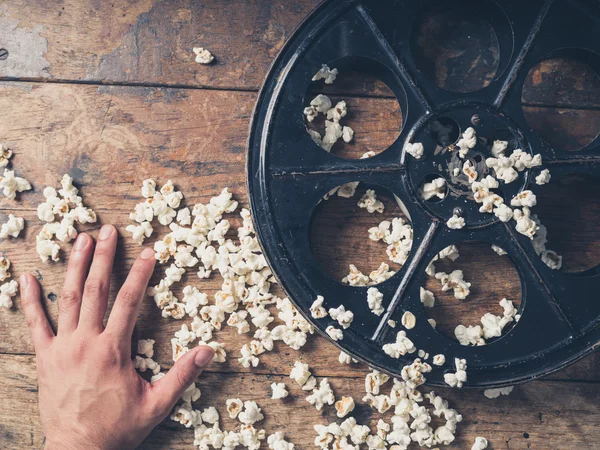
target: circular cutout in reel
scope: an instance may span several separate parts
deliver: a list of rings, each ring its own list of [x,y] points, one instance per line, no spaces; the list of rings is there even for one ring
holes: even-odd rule
[[[328,325],[337,325],[331,318],[312,319],[308,310],[318,294],[324,296],[326,309],[344,304],[356,317],[337,344],[344,351],[374,367],[398,376],[403,366],[412,362],[417,353],[395,359],[383,352],[382,345],[394,341],[404,311],[411,311],[416,317],[416,326],[406,332],[417,348],[432,355],[445,354],[447,363],[427,374],[427,384],[444,385],[443,374],[454,371],[454,357],[468,360],[468,387],[496,387],[526,381],[553,372],[591,352],[600,342],[600,303],[594,297],[600,286],[599,267],[575,275],[549,269],[534,252],[530,239],[515,232],[514,222],[502,223],[473,209],[461,177],[443,171],[456,163],[430,131],[432,121],[454,122],[461,128],[472,126],[487,140],[507,135],[513,145],[531,154],[541,154],[554,179],[570,174],[600,175],[600,146],[595,141],[580,155],[551,147],[529,128],[521,107],[521,91],[526,74],[537,62],[561,48],[581,48],[596,54],[600,53],[599,7],[595,1],[531,1],[502,0],[473,2],[497,34],[500,54],[496,74],[488,84],[475,92],[463,93],[441,89],[420,73],[411,53],[410,39],[413,23],[431,3],[414,0],[378,1],[331,0],[321,5],[305,20],[283,48],[266,79],[255,108],[248,145],[247,178],[249,196],[257,234],[275,276],[297,307],[323,334]],[[355,181],[381,187],[401,198],[414,231],[412,249],[406,262],[396,274],[376,286],[384,295],[382,316],[374,315],[367,306],[367,286],[351,286],[338,283],[322,271],[310,248],[311,217],[322,198],[336,187]],[[522,285],[518,323],[505,335],[487,346],[466,347],[445,337],[430,326],[419,295],[427,263],[445,247],[463,241],[481,241],[503,248],[515,266]],[[399,136],[385,151],[368,159],[348,160],[322,150],[307,134],[302,110],[305,94],[309,91],[312,76],[326,63],[333,68],[339,60],[361,60],[363,73],[373,68],[373,75],[384,81],[401,104],[403,126]],[[448,181],[448,193],[438,202],[424,202],[419,194],[419,185],[432,174],[439,173]],[[502,185],[505,202],[534,183],[535,171],[524,171],[514,183]],[[404,152],[406,142],[425,142],[425,156],[419,161]],[[487,143],[480,139],[470,155],[475,166],[489,155]],[[459,207],[467,225],[458,231],[449,229],[445,222]],[[388,324],[391,319],[398,324],[394,329]]]

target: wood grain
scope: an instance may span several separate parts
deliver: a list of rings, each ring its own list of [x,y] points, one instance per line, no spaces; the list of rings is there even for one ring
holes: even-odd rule
[[[559,448],[593,448],[600,436],[597,406],[600,396],[597,385],[585,383],[568,383],[545,381],[518,386],[510,396],[492,400],[486,399],[480,392],[443,390],[437,392],[449,401],[451,406],[459,409],[464,418],[459,428],[457,440],[452,446],[443,447],[450,450],[470,448],[476,436],[487,436],[495,449],[524,449],[549,450]],[[225,398],[238,398],[256,401],[263,410],[266,419],[259,424],[269,433],[282,430],[301,449],[311,448],[315,433],[312,427],[316,423],[326,424],[336,420],[335,414],[330,407],[319,412],[305,401],[305,393],[287,377],[254,374],[220,374],[204,373],[198,383],[203,395],[195,405],[199,409],[215,405],[221,416],[221,427],[230,431],[239,425],[229,418],[224,409]],[[0,434],[4,448],[42,447],[43,437],[37,416],[37,385],[35,375],[35,362],[33,356],[5,355],[0,360],[0,373],[17,374],[4,377],[0,389],[0,394],[6,399],[0,419]],[[190,449],[193,443],[193,431],[182,427],[167,419],[151,433],[140,449]],[[359,401],[364,392],[364,382],[360,379],[337,377],[329,380],[336,396],[351,395]],[[379,418],[389,421],[391,413],[371,415],[370,408],[361,405],[353,412],[358,422],[374,427]],[[285,382],[291,395],[283,401],[269,399],[270,385],[274,382]],[[14,417],[26,419],[15,422]],[[558,395],[561,399],[560,403],[555,402]]]

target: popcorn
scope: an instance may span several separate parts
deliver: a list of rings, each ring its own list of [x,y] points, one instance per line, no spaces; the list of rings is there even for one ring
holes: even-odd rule
[[[338,418],[342,418],[346,416],[355,409],[355,404],[354,399],[350,396],[344,396],[334,404]]]
[[[539,228],[538,224],[531,217],[530,211],[528,207],[524,206],[521,210],[515,209],[513,214],[513,218],[516,222],[516,230],[520,233],[528,237],[533,240],[533,238]]]
[[[413,157],[418,160],[422,158],[424,153],[424,147],[422,143],[406,143],[405,147],[405,151]]]
[[[426,373],[431,372],[432,368],[429,364],[423,362],[418,358],[413,361],[412,364],[404,366],[401,372],[402,379],[406,382],[406,384],[409,388],[414,389],[419,386],[423,384],[426,380],[423,374]]]
[[[445,383],[452,387],[462,388],[463,383],[467,381],[467,375],[466,371],[467,367],[466,360],[464,359],[455,358],[456,373],[448,373],[444,374],[444,379]]]
[[[513,210],[505,204],[501,204],[497,207],[493,210],[493,211],[495,215],[500,221],[505,222],[509,222],[513,217]]]
[[[40,257],[43,262],[49,261],[47,260],[52,258],[52,261],[59,261],[59,256],[60,246],[56,243],[50,239],[43,238],[38,235],[36,238],[36,251]]]
[[[226,400],[226,409],[231,419],[235,419],[242,410],[244,405],[242,401],[238,398],[232,398]]]
[[[189,403],[191,403],[198,400],[201,396],[201,392],[199,388],[197,388],[196,384],[192,382],[186,389],[183,393],[181,397],[182,401]],[[165,374],[160,374],[162,375],[159,379],[163,377],[164,375]],[[205,422],[204,417],[202,417],[202,418]],[[159,374],[155,375],[156,376]]]
[[[526,169],[531,169],[538,166],[542,164],[542,159],[540,154],[538,154],[533,156],[527,153],[520,149],[515,149],[510,156],[512,162],[515,169],[520,172]]]
[[[214,57],[212,54],[208,49],[204,49],[203,47],[194,47],[193,50],[196,56],[195,58],[195,62],[201,64],[209,64],[214,61]]]
[[[6,257],[2,256],[0,256],[0,282],[2,282],[11,277],[11,275],[9,271],[11,264],[10,260]]]
[[[174,257],[176,265],[181,268],[186,267],[192,267],[197,264],[199,260],[193,256],[194,251],[194,247],[190,245],[178,245]]]
[[[392,277],[396,272],[389,270],[389,265],[384,262],[382,262],[378,268],[370,273],[369,277],[372,282],[376,284],[380,283]]]
[[[248,425],[252,425],[264,419],[261,409],[254,401],[244,401],[244,408],[238,415],[238,420],[244,424]]]
[[[2,177],[0,177],[0,188],[5,196],[11,200],[15,199],[17,193],[23,192],[31,189],[31,185],[26,179],[14,176],[14,171],[12,171],[5,169]]]
[[[536,176],[535,181],[537,185],[542,185],[546,184],[550,181],[551,177],[550,173],[548,169],[544,169]]]
[[[351,286],[366,286],[369,282],[369,277],[363,274],[359,271],[355,265],[351,264],[349,266],[349,274],[341,280],[342,282],[350,285]]]
[[[326,332],[332,340],[337,341],[342,340],[343,338],[343,333],[341,329],[336,328],[332,326],[329,326],[326,328]]]
[[[289,394],[284,383],[275,383],[275,382],[271,384],[272,394],[271,398],[274,399],[281,399],[286,398]]]
[[[368,189],[364,195],[362,196],[357,205],[361,208],[368,209],[366,210],[370,213],[378,212],[383,214],[384,208],[384,204],[379,200],[377,198],[376,194],[374,190]]]
[[[379,395],[380,391],[380,387],[389,381],[390,377],[386,374],[383,373],[376,370],[374,370],[365,376],[365,390],[367,394]]]
[[[285,441],[283,432],[277,432],[271,435],[266,439],[270,449],[277,450],[294,450],[295,447],[293,443],[288,443],[290,442]]]
[[[21,217],[16,217],[12,214],[9,214],[9,218],[7,222],[2,225],[0,231],[0,238],[4,239],[10,236],[15,238],[19,236],[20,232],[24,229],[24,219]]]
[[[412,312],[408,311],[406,311],[403,315],[401,319],[401,322],[403,326],[407,329],[413,329],[416,323],[416,318]]]
[[[18,284],[16,280],[12,280],[0,285],[0,308],[10,309],[13,305],[12,297],[16,296],[18,288]]]
[[[491,152],[494,157],[504,156],[504,152],[508,147],[508,143],[507,141],[499,140],[495,140],[492,145],[491,150]]]
[[[151,222],[154,217],[154,210],[152,206],[146,202],[136,204],[135,209],[134,207],[134,212],[130,213],[129,218],[139,223],[147,222]]]
[[[367,294],[367,300],[368,306],[372,313],[379,316],[385,311],[382,305],[383,298],[383,294],[376,288],[373,287],[368,289]]]
[[[155,340],[149,339],[142,339],[138,341],[137,349],[137,353],[145,356],[148,358],[152,358],[154,354],[154,348]]]
[[[323,318],[327,316],[327,312],[323,306],[322,306],[324,299],[322,296],[317,296],[316,300],[313,303],[310,308],[311,315],[314,319],[318,319]]]
[[[440,366],[444,365],[446,360],[445,355],[441,354],[436,354],[438,355],[434,355],[433,360],[433,364],[439,366]]]
[[[181,356],[189,351],[189,348],[185,346],[176,338],[172,338],[171,340],[172,350],[172,358],[175,363]]]
[[[416,349],[412,341],[406,337],[406,331],[401,331],[397,334],[395,343],[389,343],[384,345],[383,348],[384,352],[393,358],[398,358],[407,354],[408,353],[414,353]]]
[[[174,421],[179,423],[187,428],[200,424],[201,422],[200,412],[192,409],[192,404],[184,402],[176,407],[170,417]]]
[[[347,143],[351,142],[354,136],[354,131],[351,127],[345,126],[343,126],[342,131],[342,137],[343,141]]]
[[[446,194],[446,180],[441,177],[433,179],[431,182],[424,183],[421,189],[421,197],[426,201],[436,197],[439,199],[444,199]]]
[[[259,358],[254,355],[253,354],[248,344],[244,344],[241,349],[241,357],[237,359],[244,368],[257,367],[259,362]]]
[[[342,137],[343,133],[343,128],[339,123],[334,121],[326,120],[325,123],[325,134],[323,137],[321,147],[329,152],[335,143]]]
[[[345,101],[339,101],[333,108],[329,108],[326,113],[327,119],[334,122],[338,122],[347,115],[347,106]],[[349,129],[352,133],[353,136],[353,130]],[[343,128],[342,130],[342,136],[343,134]]]
[[[186,324],[182,324],[180,330],[175,333],[175,337],[177,338],[179,342],[182,346],[186,346],[197,338],[194,332],[189,330],[188,326]]]
[[[126,227],[126,231],[132,233],[132,240],[141,246],[146,238],[151,236],[153,232],[153,229],[150,223],[146,221],[141,223],[137,226],[132,224]]]
[[[464,162],[462,169],[463,174],[467,175],[468,182],[472,184],[473,183],[477,180],[478,176],[478,174],[471,162],[471,161],[468,160]]]
[[[306,397],[306,401],[312,405],[314,405],[319,412],[325,404],[332,405],[335,401],[334,395],[327,378],[323,378],[320,382],[318,388],[313,389],[312,394]]]
[[[497,158],[487,158],[485,162],[487,166],[491,169],[493,169],[497,178],[503,180],[506,185],[516,180],[518,176],[518,172],[513,168],[514,162],[511,158],[499,155]]]
[[[133,362],[133,367],[141,372],[145,372],[147,370],[151,370],[155,375],[160,373],[161,367],[157,362],[150,358],[145,358],[135,355]]]
[[[535,194],[530,190],[524,190],[515,196],[511,201],[512,206],[522,207],[523,206],[528,207],[532,207],[536,205],[537,201]]]
[[[155,195],[156,191],[156,184],[154,180],[150,179],[147,179],[143,181],[141,193],[144,198],[151,198]]]
[[[329,308],[329,314],[331,318],[335,320],[345,329],[349,327],[355,315],[350,311],[346,311],[344,305],[341,305],[337,308]]]
[[[495,245],[492,245],[491,247],[494,252],[500,256],[503,256],[507,254],[507,252],[500,247]]]
[[[323,79],[326,84],[332,84],[335,80],[338,74],[337,68],[331,69],[324,63],[321,68],[312,78],[312,81],[317,81]]]
[[[459,150],[459,157],[464,159],[468,153],[470,149],[474,148],[477,142],[476,133],[472,127],[469,127],[463,132],[461,137],[457,143],[457,146]]]
[[[506,396],[510,394],[513,390],[515,386],[507,386],[507,387],[488,389],[484,390],[484,396],[490,399],[494,399],[499,397],[502,395]]]
[[[429,308],[433,307],[435,303],[435,299],[434,295],[431,291],[427,290],[422,287],[420,287],[420,299],[425,308]]]
[[[471,446],[471,450],[485,450],[488,446],[488,442],[485,438],[481,437],[476,437],[475,441],[472,447]]]
[[[471,345],[474,346],[478,346],[485,345],[485,342],[483,338],[483,331],[480,325],[466,327],[463,325],[459,325],[454,329],[455,336],[461,345],[467,346]]]
[[[350,198],[354,195],[359,184],[359,182],[350,182],[340,186],[337,190],[337,195],[340,197],[346,198]]]
[[[4,145],[0,143],[0,167],[5,167],[9,164],[9,160],[12,156],[12,151],[10,150]]]
[[[554,270],[559,270],[562,266],[562,257],[555,252],[551,250],[544,250],[540,255],[541,259],[548,267]]]
[[[461,229],[465,226],[465,222],[464,218],[460,217],[455,214],[453,214],[453,215],[446,223],[449,229]]]
[[[301,386],[305,385],[311,376],[308,365],[299,361],[296,361],[291,371],[289,376]]]
[[[445,272],[439,272],[435,274],[435,278],[439,280],[442,284],[442,291],[447,291],[452,289],[455,297],[460,300],[463,300],[469,295],[471,283],[464,281],[463,277],[464,277],[462,270],[456,270],[447,275]]]
[[[338,360],[341,364],[349,364],[358,362],[357,360],[351,357],[352,356],[348,354],[343,351],[341,351],[339,355]]]

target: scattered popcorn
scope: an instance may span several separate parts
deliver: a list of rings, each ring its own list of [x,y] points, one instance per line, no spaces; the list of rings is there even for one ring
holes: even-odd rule
[[[355,315],[350,311],[346,311],[344,305],[341,305],[337,308],[330,308],[329,313],[330,317],[335,320],[345,329],[349,327]]]
[[[483,338],[483,331],[480,325],[466,327],[463,325],[459,325],[454,329],[455,336],[461,345],[468,346],[478,346],[485,345],[485,341]]]
[[[308,364],[303,363],[299,361],[296,361],[291,371],[289,376],[297,383],[301,386],[305,385],[311,377],[311,375]]]
[[[516,222],[516,230],[520,233],[528,237],[533,240],[534,237],[539,228],[538,224],[531,217],[530,211],[528,207],[524,206],[522,210],[518,209],[514,209],[513,218]]]
[[[494,252],[500,256],[508,255],[507,254],[507,252],[500,247],[495,245],[492,245],[491,247]]]
[[[0,285],[0,308],[10,309],[13,305],[12,297],[16,296],[18,288],[18,284],[16,280],[12,280]]]
[[[343,126],[342,131],[342,137],[343,141],[347,143],[351,142],[354,136],[354,131],[351,127],[345,126]]]
[[[471,283],[464,281],[463,277],[464,277],[462,270],[456,270],[447,275],[445,272],[439,272],[434,275],[436,279],[440,280],[442,287],[442,291],[447,291],[452,289],[455,297],[460,300],[464,300],[468,296],[470,292]]]
[[[295,447],[293,443],[288,443],[290,442],[285,441],[283,432],[277,432],[268,436],[267,441],[269,449],[278,450],[294,450]]]
[[[446,222],[448,228],[453,229],[462,229],[465,225],[465,221],[463,217],[460,217],[455,214]]]
[[[339,355],[338,360],[341,364],[348,364],[355,363],[359,362],[357,360],[353,358],[348,354],[343,351],[341,351]]]
[[[416,318],[412,312],[408,311],[406,311],[403,315],[401,319],[401,322],[403,326],[407,329],[413,329],[416,324]]]
[[[513,210],[505,204],[501,204],[497,207],[493,210],[493,211],[495,215],[500,221],[505,222],[509,222],[513,217]]]
[[[340,329],[336,328],[332,326],[328,326],[326,329],[326,333],[329,335],[332,340],[337,341],[342,340],[343,338],[343,331]]]
[[[484,394],[486,398],[493,399],[497,398],[503,395],[505,396],[510,394],[513,390],[515,386],[510,386],[506,387],[489,389],[484,390]]]
[[[464,162],[462,169],[463,174],[467,175],[468,182],[472,184],[473,183],[477,180],[478,176],[478,174],[471,162],[471,161],[468,160]]]
[[[419,386],[423,384],[426,380],[423,374],[431,372],[432,368],[429,364],[423,362],[417,357],[411,365],[407,365],[402,368],[401,374],[402,378],[406,383],[409,388],[414,389]]]
[[[241,349],[241,356],[238,360],[244,368],[257,367],[259,360],[252,352],[248,344],[244,344]]]
[[[146,238],[151,236],[153,232],[153,229],[150,223],[146,221],[137,226],[132,224],[126,227],[126,231],[132,233],[132,240],[141,246]]]
[[[487,158],[485,162],[488,168],[493,169],[497,179],[503,180],[506,185],[516,180],[518,176],[518,172],[513,168],[514,162],[511,158],[499,155],[497,158]]]
[[[142,339],[138,341],[137,349],[137,353],[141,355],[145,356],[148,358],[152,358],[154,354],[154,348],[155,340],[149,339]]]
[[[0,177],[0,188],[5,196],[10,200],[14,200],[17,193],[23,192],[31,189],[31,185],[26,179],[14,176],[14,171],[12,171],[5,169],[3,176]]]
[[[471,448],[471,450],[485,450],[488,446],[488,442],[485,438],[481,437],[476,437],[475,442]]]
[[[445,355],[441,354],[436,354],[438,355],[434,355],[433,360],[433,364],[439,366],[440,366],[444,365],[446,360]]]
[[[446,194],[446,180],[441,177],[433,179],[431,182],[424,183],[421,190],[421,195],[424,200],[429,200],[435,197],[439,199],[444,199]]]
[[[395,343],[389,343],[384,345],[383,349],[385,353],[393,358],[398,358],[407,354],[408,353],[414,353],[416,349],[412,341],[406,337],[406,331],[401,331],[397,334]]]
[[[203,47],[195,47],[194,46],[193,51],[196,55],[195,60],[196,63],[205,64],[209,64],[214,61],[214,57],[212,54],[208,49],[204,49]]]
[[[466,360],[464,359],[455,358],[455,363],[456,373],[448,373],[444,374],[444,380],[449,386],[454,387],[462,388],[463,383],[467,381],[467,375],[466,371],[467,367]]]
[[[9,218],[7,222],[2,225],[0,231],[0,238],[4,239],[9,236],[17,238],[24,227],[24,219],[21,217],[16,217],[12,214],[9,214]]]
[[[151,370],[154,375],[160,373],[161,367],[158,363],[151,358],[145,358],[135,355],[133,363],[134,368],[141,372],[145,372],[147,370]]]
[[[242,401],[238,398],[234,398],[236,399],[227,399],[226,402],[226,409],[231,419],[235,419],[242,410],[244,405]]]
[[[332,69],[329,68],[328,65],[323,64],[321,68],[312,78],[312,81],[317,81],[323,79],[326,84],[332,84],[335,80],[338,74],[338,70],[336,68]]]
[[[313,389],[312,394],[306,397],[306,401],[312,405],[314,405],[319,412],[325,404],[332,405],[335,401],[334,395],[327,378],[323,378],[320,382],[318,388]]]
[[[6,145],[0,143],[0,167],[5,167],[9,164],[9,160],[12,156],[12,151],[5,146]]]
[[[326,113],[327,120],[329,120],[338,123],[341,119],[347,115],[347,105],[345,101],[339,101],[333,108],[329,108]],[[349,129],[353,137],[353,130]],[[342,130],[342,137],[343,135],[343,128]]]
[[[461,137],[457,143],[457,146],[459,150],[459,157],[464,159],[470,150],[475,147],[477,142],[476,133],[472,127],[469,127],[463,132]]]
[[[195,385],[197,384],[193,383],[188,386],[184,392],[181,397],[182,401],[189,403],[196,401],[201,397],[201,392],[199,388]],[[162,373],[153,376],[152,378],[159,376],[159,379],[165,375]],[[204,417],[201,418],[204,420]]]
[[[537,201],[535,194],[530,190],[524,190],[515,196],[511,201],[511,205],[514,206],[520,207],[524,206],[528,207],[532,207],[536,205]]]
[[[367,300],[368,306],[372,313],[379,316],[385,311],[382,305],[383,298],[383,294],[375,287],[370,287],[367,292]]]
[[[271,384],[272,394],[271,398],[274,399],[281,399],[286,398],[289,394],[284,383],[275,383],[275,382]]]
[[[420,300],[424,306],[424,307],[428,308],[432,308],[435,304],[435,299],[434,295],[431,291],[427,290],[422,287],[420,287]]]
[[[406,152],[416,159],[418,160],[422,158],[424,154],[424,147],[422,143],[406,143],[405,148]]]
[[[379,395],[380,391],[380,387],[389,381],[390,377],[386,374],[378,371],[379,370],[374,370],[365,376],[365,390],[367,394]]]
[[[551,175],[548,169],[543,169],[535,179],[537,185],[543,185],[549,183],[550,179],[551,179]]]
[[[492,145],[491,150],[491,152],[494,157],[504,156],[504,152],[508,147],[508,143],[507,141],[499,140],[495,140]]]
[[[337,417],[343,418],[353,411],[355,407],[354,399],[350,396],[344,396],[335,403],[335,408],[337,413]]]
[[[253,401],[244,401],[244,408],[238,415],[238,420],[244,424],[248,425],[248,424],[252,425],[257,422],[261,421],[265,418],[261,412],[261,408]]]
[[[358,202],[358,207],[366,209],[370,213],[378,212],[379,213],[383,213],[384,209],[384,204],[379,200],[377,198],[376,194],[374,190],[368,189]]]

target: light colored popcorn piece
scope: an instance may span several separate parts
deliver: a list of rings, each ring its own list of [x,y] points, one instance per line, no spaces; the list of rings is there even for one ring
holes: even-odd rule
[[[488,445],[488,440],[482,437],[476,437],[475,441],[472,447],[471,446],[471,450],[483,450],[487,449]]]
[[[10,236],[16,238],[17,238],[24,227],[24,219],[21,217],[17,217],[10,213],[9,215],[8,221],[1,226],[0,231],[0,238],[4,239]]]
[[[13,201],[16,197],[16,194],[22,192],[29,190],[32,188],[30,184],[26,179],[19,177],[15,176],[14,171],[9,170],[5,169],[3,174],[0,178],[0,188],[2,191],[4,196]]]
[[[274,399],[281,399],[286,398],[289,394],[289,392],[287,391],[285,383],[275,383],[275,382],[271,384],[272,395],[271,398]]]
[[[334,122],[339,123],[341,119],[347,115],[347,105],[345,101],[339,101],[335,106],[328,109],[326,113],[327,120],[333,121]],[[349,137],[351,141],[351,139],[354,133],[352,129],[348,130],[353,134]],[[342,127],[342,137],[344,131]]]
[[[538,223],[532,219],[530,209],[525,206],[521,209],[515,209],[513,213],[513,218],[516,222],[515,228],[519,233],[524,235],[533,240],[534,237],[539,228]]]
[[[437,366],[441,366],[444,365],[446,360],[445,355],[441,354],[436,354],[438,355],[434,355],[433,360],[433,364]]]
[[[372,313],[379,316],[385,311],[382,305],[383,299],[383,295],[376,287],[372,287],[367,290],[367,300],[368,306]]]
[[[327,312],[325,308],[322,306],[324,301],[323,297],[319,295],[312,304],[310,308],[311,316],[315,319],[319,319],[324,318],[327,316]]]
[[[430,291],[425,289],[422,287],[420,287],[420,300],[424,307],[428,308],[432,308],[435,304],[435,298],[434,293]]]
[[[464,159],[470,150],[475,147],[477,142],[476,133],[472,127],[468,127],[462,134],[461,138],[458,140],[457,145],[459,152],[459,157]]]
[[[498,219],[503,222],[509,222],[513,217],[513,210],[505,204],[501,204],[493,210],[493,212]]]
[[[531,190],[524,190],[515,196],[511,201],[511,206],[522,207],[524,206],[529,208],[534,207],[537,203],[537,199],[535,195]]]
[[[444,374],[444,379],[445,383],[452,387],[462,388],[463,384],[467,381],[467,364],[465,359],[455,358],[455,365],[456,373],[448,373]]]
[[[440,280],[442,287],[442,291],[447,291],[452,289],[455,297],[460,300],[464,300],[468,296],[470,292],[471,283],[464,281],[464,275],[462,270],[456,270],[448,274],[444,272],[439,272],[434,275],[436,279]]]
[[[18,284],[16,280],[11,280],[1,285],[0,286],[0,308],[10,309],[13,305],[12,298],[16,296],[18,288]]]
[[[543,185],[549,183],[551,179],[551,175],[548,169],[544,169],[536,176],[535,181],[537,185]]]
[[[487,158],[485,162],[488,168],[493,169],[496,177],[501,180],[506,184],[508,184],[514,181],[518,178],[518,172],[513,168],[514,164],[514,160],[509,157],[501,156],[501,155],[496,158]]]
[[[378,212],[379,213],[383,213],[384,209],[384,203],[377,199],[377,196],[374,190],[368,189],[358,202],[358,207],[365,209],[370,213]]]
[[[468,182],[472,184],[473,183],[477,180],[478,176],[478,174],[476,170],[470,160],[468,160],[463,163],[462,172],[467,176]]]
[[[341,305],[337,308],[330,308],[328,312],[331,318],[336,321],[345,329],[349,327],[352,322],[354,315],[352,311],[346,310],[344,305]]]
[[[254,401],[244,401],[244,410],[240,411],[237,417],[240,422],[247,425],[252,425],[264,419],[261,409]]]
[[[398,358],[405,355],[410,353],[414,353],[416,349],[413,343],[410,339],[406,337],[406,331],[401,331],[397,333],[395,342],[386,344],[383,347],[384,352],[393,358]]]
[[[485,341],[483,338],[483,331],[481,325],[465,327],[465,326],[461,324],[456,327],[454,331],[455,336],[461,345],[468,346],[478,346],[485,345]]]
[[[153,232],[153,228],[150,222],[143,222],[139,225],[135,225],[131,224],[126,227],[126,231],[132,233],[132,240],[138,244],[142,245],[145,239],[151,236]]]
[[[422,143],[407,143],[404,148],[406,152],[414,158],[418,160],[422,158],[424,154],[424,147]]]
[[[462,229],[465,225],[465,221],[463,217],[460,217],[455,214],[453,214],[453,215],[446,223],[449,229]]]
[[[332,390],[328,382],[328,378],[323,378],[320,382],[318,388],[313,389],[312,394],[306,397],[306,401],[315,407],[319,412],[325,404],[330,405],[334,404],[335,398]]]
[[[502,395],[506,396],[510,394],[513,390],[515,386],[507,386],[507,387],[488,389],[484,390],[484,396],[490,399],[494,399],[499,397]]]
[[[226,400],[226,409],[231,419],[235,419],[242,410],[244,406],[243,401],[238,398],[231,398]]]
[[[342,330],[330,325],[326,328],[326,332],[332,340],[337,341],[342,340],[343,338],[343,332]]]
[[[289,442],[284,439],[284,433],[280,431],[275,433],[268,436],[267,441],[269,449],[276,450],[294,450],[295,447],[294,444]]]
[[[439,199],[444,199],[446,194],[446,181],[443,177],[438,177],[429,182],[424,183],[421,189],[421,197],[426,201],[436,197]]]
[[[505,152],[508,147],[508,143],[507,141],[499,140],[495,140],[492,145],[491,150],[492,155],[495,157],[504,156]]]
[[[404,366],[401,372],[401,376],[403,380],[409,388],[414,389],[421,385],[425,383],[426,379],[424,374],[432,371],[432,367],[428,364],[424,362],[422,362],[420,358],[416,358],[412,364]]]
[[[308,364],[303,363],[299,361],[295,361],[294,366],[291,371],[289,376],[297,383],[301,386],[305,385],[311,376]]]
[[[321,68],[312,78],[312,81],[317,81],[323,79],[325,84],[332,84],[335,80],[338,74],[338,69],[335,68],[331,69],[324,63]]]
[[[347,126],[343,126],[342,131],[342,138],[344,142],[349,143],[353,140],[354,135],[354,131],[351,127]]]
[[[408,311],[406,311],[403,315],[401,319],[401,324],[407,329],[413,329],[416,324],[416,318],[412,312]]]
[[[338,418],[343,418],[345,417],[354,410],[355,406],[354,399],[350,396],[344,396],[334,404]]]
[[[191,403],[198,400],[201,396],[201,390],[197,387],[195,383],[191,383],[186,389],[181,396],[181,400],[184,402]],[[153,376],[155,382],[159,379],[161,379],[164,375],[162,372]],[[160,377],[157,379],[154,377]]]
[[[210,51],[209,50],[202,47],[195,47],[194,46],[193,51],[196,56],[195,57],[195,62],[200,64],[204,64],[204,65],[212,63],[214,61],[214,57]]]
[[[0,168],[5,167],[9,164],[9,160],[12,156],[13,152],[4,145],[4,144],[0,143]]]
[[[507,252],[500,247],[495,245],[492,245],[491,247],[494,252],[500,256],[508,255],[507,254]]]
[[[151,339],[140,339],[138,342],[137,349],[137,353],[140,355],[146,356],[148,358],[152,358],[154,354],[154,348],[155,340]]]
[[[350,285],[351,286],[366,286],[369,282],[369,277],[360,272],[355,265],[351,264],[349,266],[349,274],[341,280],[342,282]]]

